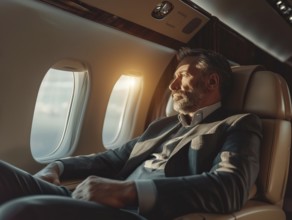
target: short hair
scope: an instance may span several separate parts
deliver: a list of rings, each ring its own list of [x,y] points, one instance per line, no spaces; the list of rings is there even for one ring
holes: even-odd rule
[[[211,50],[201,49],[194,49],[183,47],[178,51],[177,56],[177,60],[178,62],[182,61],[185,57],[196,57],[196,64],[200,64],[200,69],[202,74],[207,75],[211,73],[215,72],[219,75],[219,79],[220,93],[223,101],[227,97],[230,92],[230,91],[232,84],[232,73],[230,65],[227,59],[222,55],[216,52]]]

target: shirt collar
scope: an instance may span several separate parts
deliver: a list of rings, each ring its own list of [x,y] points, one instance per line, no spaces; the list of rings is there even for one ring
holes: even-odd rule
[[[185,115],[181,114],[178,115],[179,120],[183,126],[184,127],[189,127],[194,126],[198,124],[209,115],[216,110],[221,107],[221,102],[217,102],[217,103],[207,106],[197,110],[194,114],[193,118],[192,116],[191,122],[190,124],[188,123]]]

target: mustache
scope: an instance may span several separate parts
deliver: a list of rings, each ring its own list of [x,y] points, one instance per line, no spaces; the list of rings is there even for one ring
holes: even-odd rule
[[[186,93],[181,91],[177,91],[175,92],[171,92],[171,94],[172,96],[177,95],[185,95]]]

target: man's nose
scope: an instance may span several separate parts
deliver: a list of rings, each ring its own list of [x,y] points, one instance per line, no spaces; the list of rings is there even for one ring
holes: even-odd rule
[[[180,82],[179,78],[177,78],[173,79],[173,81],[169,84],[169,88],[171,91],[175,91],[180,89]]]

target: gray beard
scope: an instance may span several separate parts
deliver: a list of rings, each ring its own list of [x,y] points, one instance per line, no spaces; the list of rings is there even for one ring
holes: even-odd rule
[[[194,93],[196,94],[184,94],[180,93],[180,94],[182,97],[181,99],[177,100],[173,100],[173,106],[174,110],[180,113],[186,114],[192,112],[196,111],[199,107],[200,100],[202,99],[202,94],[201,94],[198,92]]]

